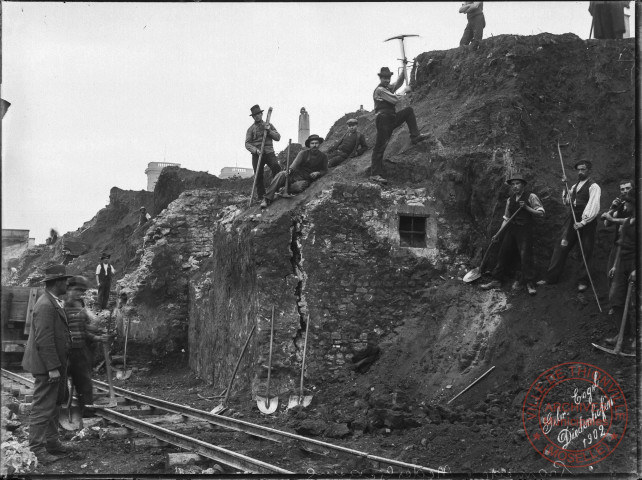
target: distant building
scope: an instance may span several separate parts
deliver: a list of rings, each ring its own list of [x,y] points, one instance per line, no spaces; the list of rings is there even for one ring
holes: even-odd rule
[[[298,136],[298,144],[304,145],[306,140],[310,135],[310,124],[309,115],[305,108],[306,107],[302,107],[300,111],[299,123]]]
[[[223,167],[219,176],[219,178],[223,179],[232,177],[237,176],[243,178],[248,178],[253,176],[253,168],[233,167]]]
[[[147,191],[153,192],[157,181],[163,168],[170,166],[176,166],[180,167],[180,164],[176,163],[162,162],[150,162],[145,172],[147,176],[148,182],[147,187]]]

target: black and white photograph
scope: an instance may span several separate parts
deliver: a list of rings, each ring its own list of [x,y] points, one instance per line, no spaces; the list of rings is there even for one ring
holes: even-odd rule
[[[636,275],[640,234],[635,214],[642,175],[638,143],[638,1],[364,2],[42,2],[3,0],[0,4],[1,189],[2,223],[0,476],[4,478],[417,478],[444,479],[641,478],[640,291]]]

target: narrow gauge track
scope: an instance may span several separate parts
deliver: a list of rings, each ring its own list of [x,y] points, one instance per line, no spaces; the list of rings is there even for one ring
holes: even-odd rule
[[[209,423],[225,429],[244,433],[248,435],[280,443],[293,443],[292,448],[297,446],[316,451],[322,450],[372,461],[379,465],[387,466],[389,471],[400,473],[409,472],[444,473],[440,470],[387,458],[305,437],[292,433],[220,415],[151,397],[117,387],[113,387],[119,406],[112,408],[101,408],[96,414],[114,423],[156,438],[164,442],[198,454],[241,471],[255,473],[295,473],[281,468],[199,440],[144,421],[130,413],[137,409],[146,408],[148,412],[179,415],[185,418]],[[33,387],[33,380],[2,368],[3,380],[16,382],[26,387]],[[99,391],[108,392],[108,385],[94,379],[94,384]],[[119,407],[131,414],[129,415],[119,412]]]

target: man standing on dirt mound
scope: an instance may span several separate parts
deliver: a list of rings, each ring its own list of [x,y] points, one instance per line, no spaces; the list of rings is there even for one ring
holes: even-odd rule
[[[114,267],[109,263],[110,255],[106,253],[103,253],[99,264],[96,270],[96,280],[98,287],[98,304],[100,309],[103,310],[107,308],[113,275],[116,273]]]
[[[420,134],[414,111],[410,106],[396,112],[396,104],[401,100],[401,95],[394,94],[403,84],[405,76],[405,67],[393,87],[390,83],[392,74],[388,67],[382,67],[379,73],[380,83],[374,91],[373,95],[376,117],[375,123],[377,130],[376,140],[371,159],[371,165],[370,180],[380,183],[387,183],[386,179],[382,177],[383,171],[383,158],[385,150],[394,130],[404,123],[408,126],[410,133],[410,138],[413,145],[432,137],[427,134]]]
[[[459,10],[459,13],[466,13],[467,17],[467,24],[460,42],[460,46],[466,46],[472,43],[473,50],[477,50],[479,48],[479,44],[483,37],[483,30],[486,26],[483,11],[483,2],[478,2],[466,1]]]
[[[67,363],[71,345],[71,340],[66,315],[60,297],[66,293],[68,279],[72,275],[67,275],[65,265],[53,265],[45,269],[45,293],[39,297],[34,307],[31,327],[22,363],[23,369],[33,375],[35,380],[31,412],[30,411],[29,447],[43,465],[60,459],[54,455],[69,453],[69,449],[61,443],[58,428],[60,409],[68,393],[66,381]]]
[[[267,164],[271,170],[273,178],[281,171],[273,146],[273,141],[279,141],[281,137],[280,133],[276,129],[271,123],[264,122],[262,118],[263,111],[258,104],[251,107],[251,116],[255,121],[248,129],[246,134],[245,147],[252,155],[252,164],[256,177],[256,186],[259,199],[263,198],[265,194],[264,175],[264,165]],[[262,153],[261,148],[263,143],[264,133],[266,133]]]
[[[506,227],[497,263],[492,272],[493,280],[486,284],[481,285],[482,289],[500,288],[503,279],[511,258],[514,249],[516,248],[520,258],[522,271],[521,280],[515,280],[512,287],[512,291],[517,291],[524,283],[530,295],[536,294],[536,290],[533,284],[534,278],[534,271],[532,247],[532,228],[534,217],[543,217],[545,212],[540,200],[534,193],[525,192],[526,181],[519,174],[514,174],[505,182],[512,187],[513,194],[507,199],[502,228],[510,221]],[[493,242],[498,241],[497,234],[493,238]]]
[[[563,226],[561,239],[556,245],[547,271],[544,278],[536,283],[539,285],[556,284],[562,272],[568,254],[577,242],[579,234],[586,264],[578,281],[578,291],[583,292],[588,288],[589,278],[588,268],[590,270],[600,205],[601,189],[590,177],[592,165],[590,161],[582,160],[574,164],[578,174],[578,182],[570,188],[570,192],[563,190],[563,203],[570,206],[571,210]],[[566,177],[562,177],[562,182],[566,184]]]

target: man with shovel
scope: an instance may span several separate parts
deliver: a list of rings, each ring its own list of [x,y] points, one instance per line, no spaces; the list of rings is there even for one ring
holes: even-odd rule
[[[608,273],[610,278],[612,279],[609,294],[609,299],[614,317],[621,320],[627,298],[627,292],[629,280],[635,282],[635,276],[637,252],[636,233],[636,218],[635,191],[631,190],[627,195],[623,196],[622,201],[629,216],[620,227],[620,232],[614,264]],[[633,339],[632,348],[635,344],[635,326],[633,320],[626,323],[626,334]],[[609,344],[614,344],[617,340],[617,336],[608,338],[604,341]]]
[[[91,319],[82,298],[89,286],[89,282],[84,276],[74,276],[68,280],[67,289],[67,298],[64,306],[68,321],[71,338],[71,352],[69,358],[68,372],[77,394],[81,413],[85,416],[92,416],[94,409],[86,409],[85,406],[93,404],[93,387],[91,376],[93,357],[89,344],[94,341],[107,341],[106,337],[102,336],[101,330],[95,325],[91,323]]]
[[[590,161],[582,160],[577,162],[574,166],[578,174],[578,182],[567,191],[565,187],[562,194],[564,204],[569,205],[571,210],[564,224],[560,241],[556,245],[549,266],[544,278],[536,283],[540,285],[554,284],[558,281],[563,269],[568,254],[578,241],[578,235],[581,240],[581,247],[585,262],[585,268],[578,281],[578,291],[583,292],[588,289],[589,277],[589,270],[591,263],[598,217],[600,209],[600,201],[601,189],[590,177],[592,165]],[[567,178],[564,176],[561,181],[566,185]]]
[[[267,164],[272,172],[273,178],[281,171],[273,146],[273,141],[279,141],[281,137],[280,133],[276,129],[271,123],[264,122],[262,118],[263,111],[259,105],[254,105],[251,109],[251,116],[254,120],[253,125],[249,127],[246,134],[245,147],[248,151],[252,153],[252,164],[256,177],[257,193],[259,198],[263,198],[265,194],[264,175],[264,165]],[[261,147],[263,143],[264,133],[266,133],[265,138],[262,155],[261,154]],[[259,166],[259,156],[262,161]]]
[[[382,177],[383,169],[384,152],[395,129],[406,123],[409,129],[411,143],[415,145],[432,137],[427,134],[421,134],[418,128],[415,113],[412,107],[406,107],[396,112],[396,106],[403,97],[394,93],[403,85],[406,73],[404,68],[395,84],[391,86],[391,78],[393,74],[388,67],[382,67],[378,74],[380,81],[373,94],[376,116],[375,122],[377,133],[375,144],[371,159],[371,165],[370,180],[379,183],[387,183],[386,179]]]
[[[300,151],[291,166],[289,172],[282,171],[277,174],[272,181],[265,195],[261,204],[262,209],[267,208],[271,203],[277,190],[286,184],[286,177],[289,182],[289,193],[299,193],[305,190],[313,182],[324,175],[328,173],[328,159],[325,153],[321,152],[319,148],[324,139],[313,133],[306,141],[305,146],[309,148]]]
[[[61,296],[65,294],[67,289],[67,279],[73,275],[67,275],[65,265],[51,265],[45,269],[45,293],[38,298],[33,310],[33,317],[22,363],[23,369],[33,375],[35,379],[29,429],[29,447],[41,463],[49,463],[60,459],[54,455],[68,454],[71,450],[61,443],[58,428],[60,407],[64,402],[67,391],[66,377],[67,361],[71,345],[71,338]]]
[[[500,288],[514,249],[518,251],[521,263],[521,281],[516,279],[511,289],[516,292],[525,282],[529,295],[536,295],[536,290],[533,283],[534,273],[532,247],[532,228],[535,217],[542,218],[545,212],[540,200],[534,193],[525,191],[526,181],[518,174],[513,174],[506,182],[511,188],[513,193],[507,200],[502,227],[506,226],[500,249],[497,263],[492,272],[493,280],[488,283],[481,285],[482,289]],[[496,234],[493,238],[493,243],[499,239]],[[507,225],[512,216],[511,222]]]

